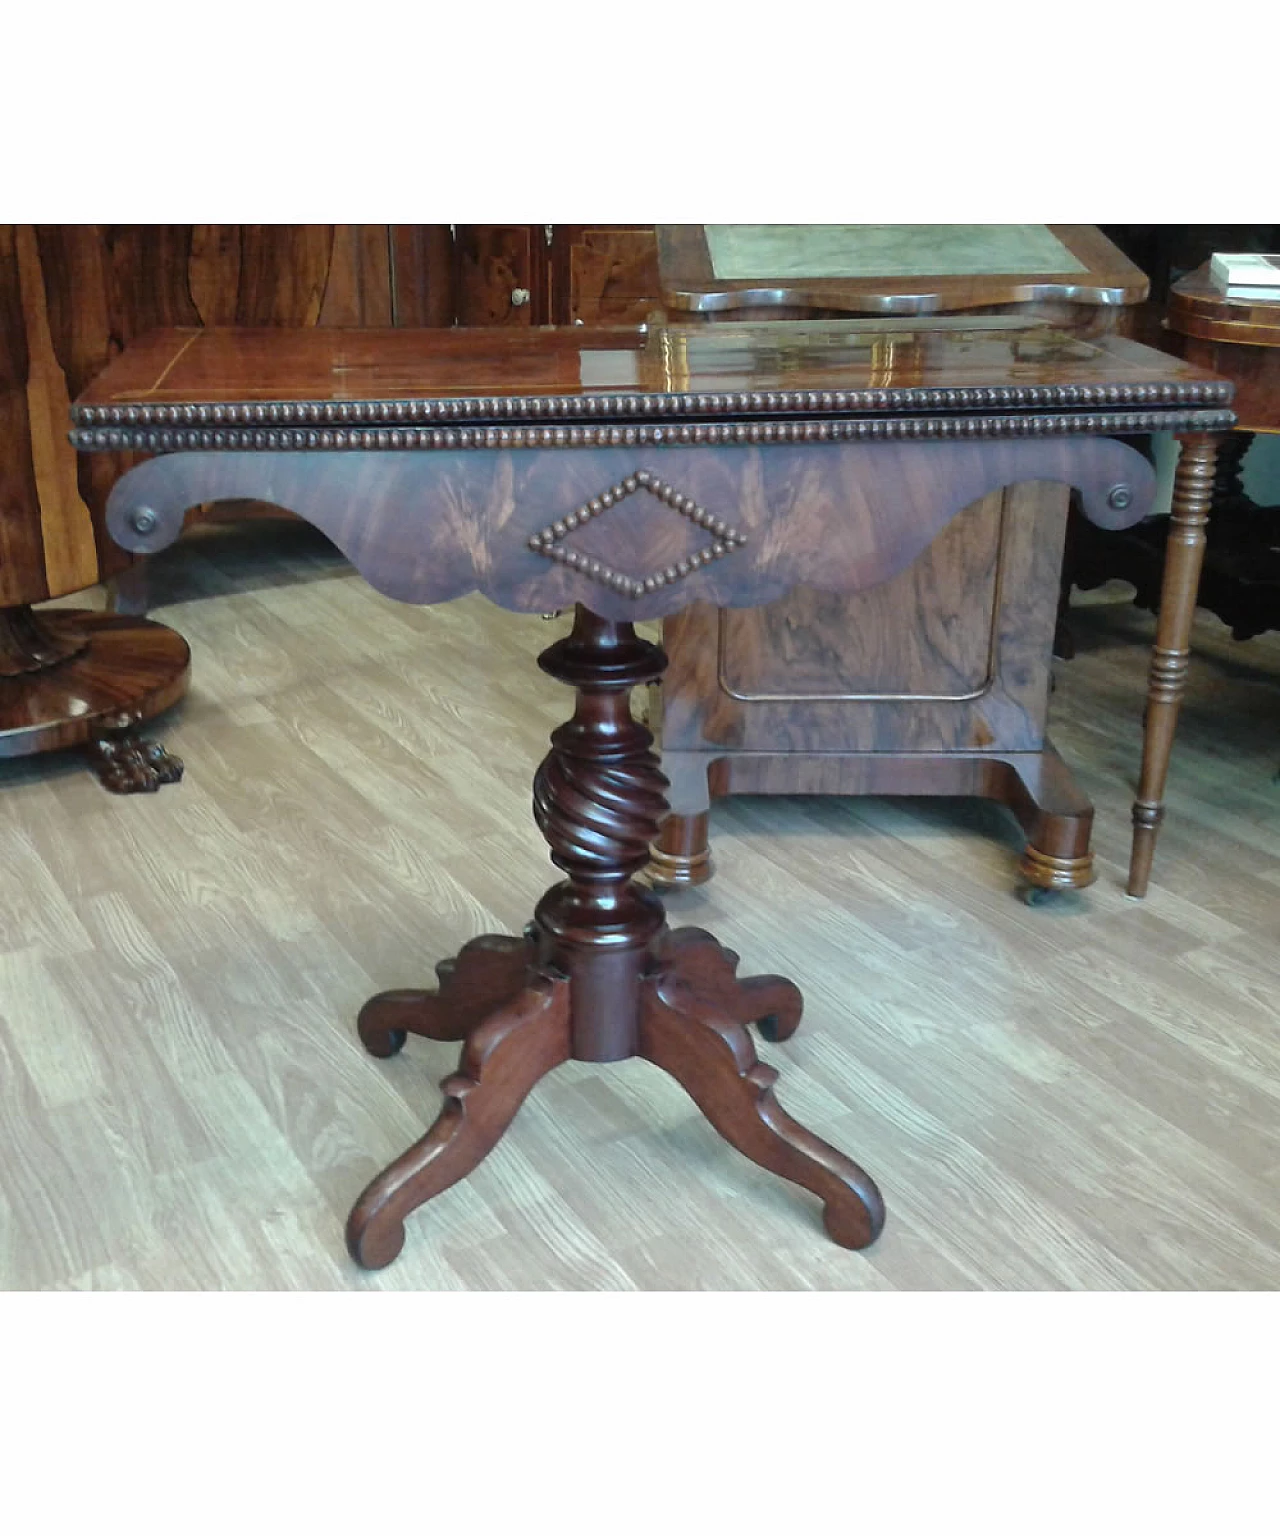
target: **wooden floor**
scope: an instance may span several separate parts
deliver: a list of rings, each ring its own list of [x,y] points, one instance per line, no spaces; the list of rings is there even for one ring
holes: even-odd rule
[[[1107,588],[1076,615],[1079,658],[1058,668],[1054,738],[1097,806],[1098,885],[1036,910],[1014,899],[1017,833],[1002,811],[961,801],[748,799],[721,804],[713,818],[717,879],[670,902],[673,920],[712,927],[754,969],[794,974],[808,998],[801,1033],[760,1053],[781,1071],[779,1099],[796,1117],[861,1161],[880,1181],[890,1213],[883,1238],[863,1255],[830,1244],[811,1196],[758,1169],[721,1142],[678,1087],[649,1064],[567,1065],[536,1089],[509,1134],[476,1174],[413,1217],[403,1257],[374,1276],[347,1261],[341,1228],[355,1194],[432,1119],[457,1047],[415,1040],[388,1064],[365,1056],[352,1030],[357,1006],[376,989],[428,981],[433,961],[476,932],[519,929],[553,871],[529,817],[529,777],[568,698],[532,661],[565,624],[506,614],[473,597],[442,608],[408,609],[376,596],[306,527],[203,529],[155,564],[156,612],[192,642],[193,691],[156,734],[187,761],[186,780],[153,796],[111,798],[71,756],[0,765],[0,1281],[6,1288],[293,1289],[1273,1289],[1280,1274],[1280,634],[1236,646],[1216,619],[1203,617],[1150,899],[1132,903],[1122,893],[1150,619]]]

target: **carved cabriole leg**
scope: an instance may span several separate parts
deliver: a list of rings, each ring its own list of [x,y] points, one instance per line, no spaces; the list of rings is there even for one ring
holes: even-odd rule
[[[1176,470],[1157,628],[1151,663],[1139,788],[1133,811],[1134,832],[1127,894],[1146,896],[1158,828],[1163,817],[1163,797],[1179,707],[1189,667],[1191,630],[1205,545],[1205,532],[1214,487],[1217,450],[1221,438],[1213,433],[1180,435],[1181,451]]]
[[[744,1020],[762,1006],[776,1006],[781,978],[754,978],[739,984],[734,975],[737,958],[701,930],[687,929],[668,936],[659,947],[658,970],[643,998],[638,1053],[678,1080],[719,1133],[736,1148],[759,1165],[816,1193],[824,1202],[824,1222],[831,1238],[846,1248],[862,1248],[874,1240],[884,1224],[884,1205],[875,1184],[859,1166],[795,1122],[779,1108],[771,1092],[778,1073],[757,1060]]]
[[[656,950],[658,969],[672,968],[684,959],[696,970],[703,950],[712,955],[711,964],[717,978],[724,981],[724,967],[728,967],[728,984],[714,988],[715,1004],[729,1018],[743,1025],[755,1025],[764,1038],[777,1042],[790,1038],[799,1026],[803,1010],[802,994],[794,982],[780,976],[765,974],[744,978],[735,977],[739,956],[721,944],[708,931],[693,927],[686,927],[661,935]]]
[[[471,1172],[497,1143],[536,1081],[571,1056],[569,985],[563,978],[533,976],[518,996],[492,1014],[468,1036],[458,1071],[441,1084],[446,1102],[430,1131],[367,1186],[347,1222],[347,1247],[353,1258],[365,1268],[381,1268],[396,1258],[404,1243],[404,1220],[409,1213]]]

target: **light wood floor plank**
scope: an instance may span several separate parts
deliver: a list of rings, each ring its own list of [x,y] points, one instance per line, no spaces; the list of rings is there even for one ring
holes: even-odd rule
[[[742,956],[742,971],[794,974],[806,992],[804,1026],[786,1045],[761,1045],[785,1109],[864,1164],[883,1185],[890,1219],[877,1246],[853,1255],[825,1238],[817,1200],[745,1160],[717,1137],[678,1085],[647,1063],[568,1064],[538,1086],[489,1160],[412,1219],[402,1258],[376,1275],[356,1270],[343,1249],[343,1220],[364,1183],[431,1123],[457,1047],[413,1039],[393,1061],[373,1061],[354,1038],[354,1014],[374,990],[430,982],[434,963],[477,932],[518,930],[555,872],[529,817],[531,774],[569,697],[533,663],[568,622],[507,614],[475,598],[414,610],[378,597],[310,529],[265,525],[201,530],[153,564],[157,611],[191,641],[193,692],[155,732],[188,763],[184,783],[153,796],[113,799],[69,756],[0,766],[0,1285],[12,1289],[836,1289],[1275,1289],[1280,1271],[1280,634],[1236,646],[1216,619],[1202,615],[1150,897],[1136,904],[1123,894],[1151,623],[1118,587],[1091,594],[1073,614],[1079,655],[1058,668],[1051,734],[1096,805],[1100,881],[1091,891],[1031,910],[1015,899],[1018,833],[1005,812],[976,802],[750,798],[721,803],[713,816],[716,880],[670,900],[672,922],[709,927]]]

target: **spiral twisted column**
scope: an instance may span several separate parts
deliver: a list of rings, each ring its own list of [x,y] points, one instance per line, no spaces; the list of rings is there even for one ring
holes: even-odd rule
[[[1214,493],[1216,465],[1220,436],[1209,434],[1180,435],[1180,455],[1176,469],[1157,629],[1150,668],[1143,754],[1137,798],[1133,807],[1134,832],[1128,886],[1129,895],[1142,898],[1147,891],[1158,828],[1164,816],[1163,798],[1178,712],[1190,665],[1190,637],[1205,546],[1207,520]]]
[[[574,716],[552,733],[552,749],[534,776],[534,817],[550,847],[552,860],[569,878],[545,893],[534,914],[541,959],[570,975],[574,1053],[580,1060],[620,1060],[635,1053],[637,983],[665,917],[660,899],[632,879],[649,861],[649,847],[667,810],[666,781],[652,747],[652,733],[631,716],[630,690],[659,678],[667,662],[661,648],[636,636],[632,623],[607,621],[579,606],[571,634],[547,649],[538,660],[543,670],[577,690]]]

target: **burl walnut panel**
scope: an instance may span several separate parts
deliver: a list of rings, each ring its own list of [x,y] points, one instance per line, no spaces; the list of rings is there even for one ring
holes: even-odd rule
[[[670,662],[662,687],[662,742],[667,751],[714,747],[767,752],[1038,750],[1044,741],[1048,673],[1067,500],[1065,488],[1030,483],[985,497],[955,518],[908,568],[883,584],[847,597],[810,590],[760,609],[720,611],[699,604],[663,623]]]
[[[771,753],[770,789],[857,793],[852,764],[835,765],[830,754],[881,751],[1039,750],[1043,746],[1053,605],[1063,544],[1065,497],[1025,489],[958,518],[908,571],[879,589],[843,596],[802,590],[751,614],[691,610],[664,623],[663,640],[671,660],[658,710],[664,753],[718,748],[722,765],[733,752]],[[658,230],[662,292],[669,309],[708,321],[811,319],[842,314],[1013,315],[1030,329],[1038,319],[1078,338],[1128,334],[1128,319],[1148,290],[1146,277],[1090,226],[1052,226],[1075,264],[1061,273],[906,276],[810,277],[717,277],[704,226],[663,226]],[[894,385],[914,381],[912,332],[886,333],[878,361]],[[736,782],[759,789],[762,764],[740,765]],[[689,853],[697,841],[691,828],[665,834]],[[681,791],[702,766],[696,761],[675,775]],[[712,775],[726,793],[734,777],[721,768]],[[934,776],[935,792],[950,792],[947,779]]]

